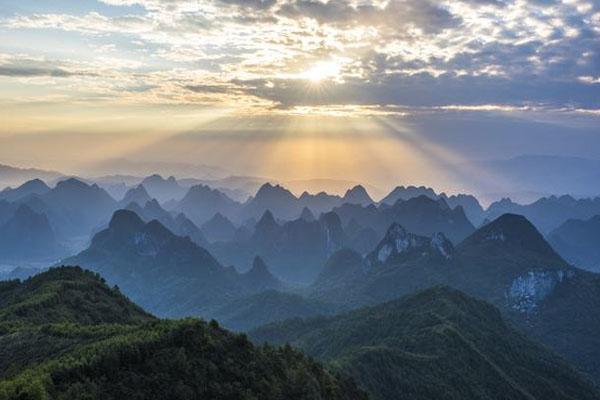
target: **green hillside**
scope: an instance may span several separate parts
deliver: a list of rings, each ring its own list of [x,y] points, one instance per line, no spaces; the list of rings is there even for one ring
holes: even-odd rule
[[[230,333],[215,323],[192,319],[176,321],[158,320],[142,311],[113,289],[109,289],[97,275],[74,267],[65,267],[50,270],[22,283],[16,282],[2,282],[2,307],[0,313],[4,320],[0,334],[0,399],[212,399],[338,399],[342,400],[367,399],[349,379],[337,377],[323,368],[319,363],[288,347],[255,346],[242,335]],[[91,298],[77,298],[82,287]],[[123,318],[125,310],[129,310],[129,318]],[[117,316],[115,320],[108,318],[112,312]]]
[[[564,362],[546,350],[528,340],[504,322],[499,311],[491,305],[449,288],[437,287],[394,301],[342,315],[304,320],[297,319],[270,325],[253,331],[250,336],[256,343],[269,342],[275,344],[289,343],[310,355],[327,362],[355,379],[375,399],[541,399],[599,399],[599,393]]]

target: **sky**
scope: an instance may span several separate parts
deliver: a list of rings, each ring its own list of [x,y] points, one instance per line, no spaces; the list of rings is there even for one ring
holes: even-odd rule
[[[200,164],[223,168],[232,173],[288,179],[331,178],[356,180],[387,187],[399,183],[422,183],[457,190],[495,179],[480,168],[464,168],[469,162],[513,157],[523,154],[548,154],[600,159],[600,0],[135,0],[19,0],[0,0],[0,163],[50,168],[68,172],[93,173],[113,159]]]

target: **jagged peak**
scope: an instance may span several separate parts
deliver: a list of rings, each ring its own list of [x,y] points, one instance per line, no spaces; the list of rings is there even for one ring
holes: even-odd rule
[[[138,214],[130,210],[121,209],[114,212],[114,213],[109,224],[109,229],[117,231],[135,231],[141,229],[144,225],[143,221]]]
[[[352,188],[346,191],[346,192],[342,199],[345,202],[357,204],[368,204],[373,203],[372,199],[365,188],[361,185],[357,185]]]
[[[462,242],[461,247],[466,247],[476,245],[496,243],[500,245],[510,246],[515,248],[519,248],[555,257],[559,260],[563,261],[554,251],[543,236],[527,218],[521,215],[506,213],[496,219],[481,227]]]
[[[73,177],[59,181],[56,185],[56,188],[87,188],[91,187],[88,184],[81,180],[77,178]]]
[[[299,217],[301,219],[308,222],[314,222],[316,219],[313,212],[307,207],[305,205],[302,210]]]
[[[17,188],[18,189],[37,189],[50,190],[50,188],[43,180],[36,178],[35,178],[24,183]]]
[[[289,190],[282,186],[278,184],[273,185],[269,181],[260,187],[255,196],[255,199],[266,196],[275,195],[283,195],[287,197],[291,197],[296,198]]]

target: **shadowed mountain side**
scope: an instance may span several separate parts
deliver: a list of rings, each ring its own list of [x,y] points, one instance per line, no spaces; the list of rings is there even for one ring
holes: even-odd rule
[[[246,283],[247,279],[239,274],[232,268],[225,268],[206,250],[198,246],[189,239],[175,235],[156,220],[146,223],[133,212],[126,210],[118,210],[114,215],[108,228],[95,235],[89,248],[77,255],[64,261],[64,263],[81,265],[100,273],[112,284],[118,284],[121,289],[136,302],[155,314],[172,317],[194,315],[208,315],[219,306],[237,298],[251,294],[256,290],[257,282]],[[274,280],[270,276],[261,288],[268,287]]]
[[[268,342],[274,344],[289,343],[352,377],[375,399],[429,399],[433,400],[460,399],[597,399],[599,395],[595,388],[555,355],[525,338],[505,322],[497,308],[452,289],[438,286],[398,300],[336,316],[305,319],[296,319],[268,325],[251,332],[250,337],[257,343]]]

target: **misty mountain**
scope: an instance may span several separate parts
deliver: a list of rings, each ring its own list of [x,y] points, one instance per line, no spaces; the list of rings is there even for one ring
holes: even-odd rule
[[[399,200],[407,200],[421,196],[425,196],[435,200],[441,198],[452,208],[456,208],[458,205],[462,207],[467,217],[473,225],[478,226],[481,224],[484,218],[484,210],[477,199],[471,195],[461,194],[448,196],[445,192],[438,195],[432,188],[421,186],[417,187],[413,186],[398,186],[390,192],[387,196],[382,199],[380,203],[384,204],[393,205]]]
[[[187,236],[195,243],[200,246],[207,246],[208,242],[202,231],[190,220],[182,213],[175,215],[162,208],[156,199],[151,199],[142,207],[136,202],[129,203],[125,209],[135,212],[141,218],[146,222],[157,220],[168,229],[172,232],[180,236]]]
[[[344,227],[353,221],[363,227],[373,229],[382,238],[392,222],[397,222],[411,232],[421,235],[428,236],[438,232],[442,232],[455,243],[463,239],[475,229],[466,216],[462,207],[450,208],[444,199],[433,200],[423,195],[406,201],[399,200],[392,206],[385,204],[379,206],[371,205],[364,207],[357,205],[345,204],[332,210],[341,217]]]
[[[346,239],[338,216],[333,213],[322,214],[319,219],[311,222],[301,218],[281,224],[277,222],[270,211],[266,211],[257,223],[251,236],[245,240],[214,244],[211,249],[217,257],[225,263],[235,265],[239,268],[250,264],[255,256],[259,255],[271,268],[276,277],[285,281],[297,283],[309,283],[317,276],[327,258],[336,251],[343,247]]]
[[[127,210],[120,210],[115,212],[108,228],[95,235],[89,248],[79,254],[64,261],[65,264],[77,264],[98,272],[112,284],[116,284],[137,303],[156,314],[169,316],[200,315],[207,315],[218,306],[239,297],[253,293],[258,283],[240,275],[232,268],[225,268],[206,250],[198,246],[187,237],[177,236],[156,220],[146,223],[134,212]],[[264,284],[268,288],[272,280],[267,276],[269,281]]]
[[[117,202],[104,190],[95,184],[89,185],[75,178],[71,178],[58,182],[54,188],[42,195],[29,197],[19,200],[38,212],[42,212],[46,214],[53,228],[61,238],[67,238],[75,236],[89,236],[93,229],[106,223],[117,206]]]
[[[520,399],[563,399],[568,398],[597,399],[599,395],[596,388],[560,359],[543,347],[536,344],[512,328],[495,307],[450,288],[439,287],[417,293],[398,300],[336,316],[292,320],[268,325],[251,332],[250,336],[255,343],[269,342],[273,344],[289,343],[310,355],[330,364],[337,370],[350,376],[375,399]]]
[[[46,183],[39,179],[34,179],[24,183],[20,186],[16,188],[7,188],[0,192],[0,199],[8,201],[13,202],[25,197],[32,195],[42,195],[50,191],[50,187]]]
[[[545,233],[548,233],[569,219],[588,219],[596,215],[600,215],[600,197],[592,198],[577,199],[568,195],[558,197],[554,196],[541,198],[531,204],[523,205],[515,203],[508,198],[492,203],[486,212],[486,217],[491,220],[505,213],[513,213],[523,215],[529,219],[538,229]]]
[[[156,199],[162,203],[172,200],[178,200],[182,198],[187,190],[184,187],[180,186],[176,179],[172,176],[165,178],[157,174],[154,174],[143,179],[141,184],[146,190],[150,197]]]
[[[64,254],[65,250],[59,243],[45,214],[40,214],[35,212],[25,205],[21,205],[14,213],[4,224],[0,225],[0,257],[5,261],[45,261],[50,262]]]
[[[375,202],[372,199],[369,195],[364,187],[360,185],[357,185],[350,189],[346,192],[342,199],[342,203],[355,204],[366,206]]]
[[[399,200],[403,200],[405,201],[417,197],[424,196],[428,197],[432,199],[437,199],[438,195],[433,189],[423,186],[415,187],[417,186],[397,186],[386,196],[379,203],[384,203],[389,205],[393,205]]]
[[[548,240],[556,251],[568,261],[581,268],[596,272],[600,272],[600,214],[587,220],[570,219],[548,234]]]
[[[252,218],[260,218],[266,211],[270,211],[276,218],[281,219],[290,220],[296,218],[300,213],[302,209],[297,199],[290,191],[279,185],[273,185],[267,182],[257,191],[256,195],[245,204],[242,211],[243,215],[243,219]]]
[[[206,185],[197,185],[191,187],[180,201],[173,206],[173,210],[184,213],[187,216],[199,226],[200,226],[219,213],[225,216],[231,216],[237,214],[240,205],[221,192]]]
[[[233,239],[236,232],[236,228],[233,224],[228,218],[217,212],[211,219],[204,223],[201,227],[202,231],[206,237],[210,242],[216,242],[220,241],[222,242],[229,241]]]
[[[146,190],[144,186],[140,184],[135,187],[128,190],[125,194],[123,198],[119,203],[119,207],[123,208],[132,203],[136,203],[141,206],[144,206],[147,202],[152,200],[152,199]]]
[[[117,288],[110,289],[98,275],[77,267],[63,267],[50,270],[25,281],[0,282],[0,344],[0,397],[8,399],[24,398],[119,399],[135,396],[146,399],[155,398],[265,399],[312,398],[297,393],[317,393],[330,400],[365,400],[367,396],[346,379],[338,379],[319,364],[290,348],[259,347],[252,345],[243,335],[235,335],[223,329],[214,321],[208,323],[193,319],[160,321],[145,312],[122,295]]]

